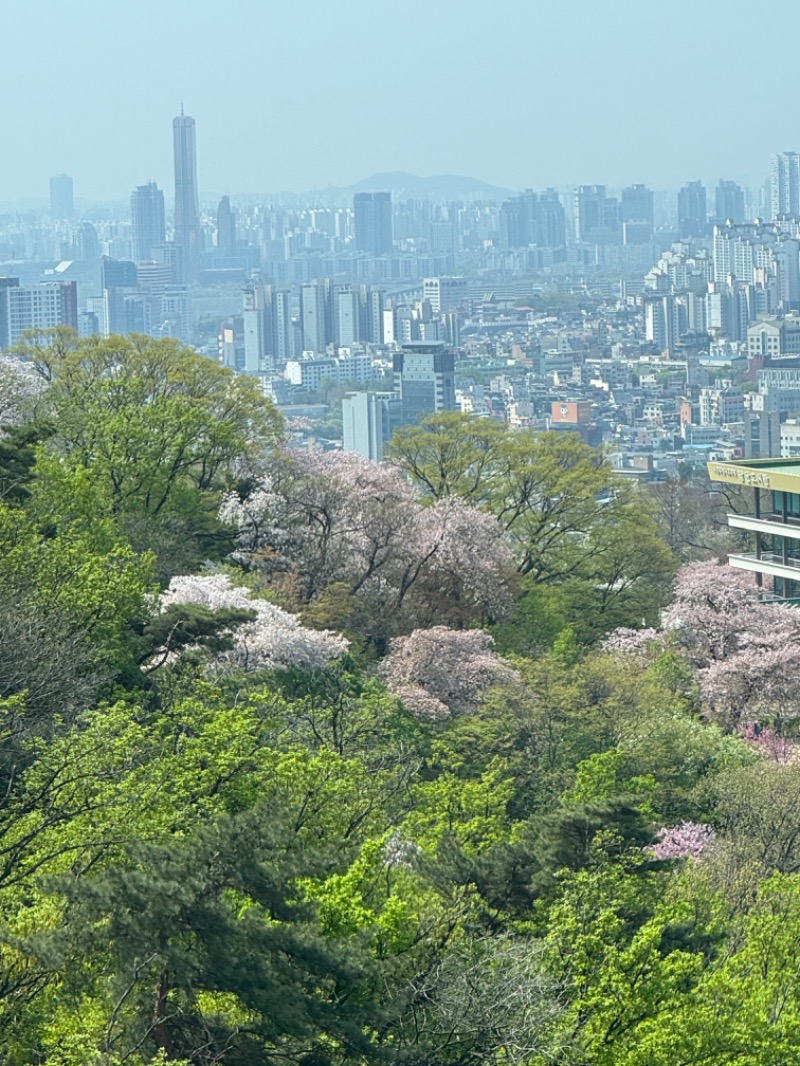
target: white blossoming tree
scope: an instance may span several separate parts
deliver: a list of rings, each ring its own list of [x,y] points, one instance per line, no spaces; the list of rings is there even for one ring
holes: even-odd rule
[[[173,578],[159,600],[162,610],[181,604],[201,605],[213,611],[234,610],[253,612],[254,618],[239,625],[232,635],[231,648],[218,654],[214,661],[217,668],[228,666],[248,671],[295,667],[310,669],[321,669],[347,649],[347,639],[333,633],[316,631],[304,627],[295,616],[262,599],[254,599],[247,588],[233,586],[227,576],[221,574],[180,576]]]
[[[24,417],[27,410],[36,398],[45,389],[45,384],[32,364],[13,355],[0,355],[0,430],[19,424]]]

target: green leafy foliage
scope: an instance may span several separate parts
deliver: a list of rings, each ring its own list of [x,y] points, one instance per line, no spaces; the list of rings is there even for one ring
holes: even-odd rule
[[[625,652],[625,636],[601,643],[613,627],[657,623],[674,569],[670,548],[686,556],[710,544],[700,501],[669,490],[654,502],[616,476],[602,456],[571,435],[515,433],[486,420],[445,415],[397,434],[393,456],[411,480],[364,464],[299,463],[279,451],[280,421],[253,384],[173,342],[138,337],[82,340],[63,330],[30,338],[21,351],[42,381],[0,434],[0,1060],[10,1066],[405,1066],[743,1066],[794,1063],[800,1043],[800,868],[797,739],[787,734],[771,745],[728,734],[703,718],[702,670],[669,634]],[[388,638],[411,627],[434,644],[427,664],[445,691],[459,694],[458,714],[425,716],[404,686],[386,689]],[[346,633],[335,658],[271,657],[279,622],[296,633],[298,622],[259,597],[300,609],[303,626]],[[431,629],[445,619],[452,644],[489,647],[488,625],[504,660],[488,681],[440,654]],[[251,503],[259,486],[250,554],[231,556],[235,533],[217,520],[221,502]],[[170,601],[158,591],[179,574],[179,582],[247,589],[237,600]],[[229,654],[255,615],[281,618],[260,630],[261,657],[251,670]],[[702,823],[704,847],[663,859],[653,846],[689,822]],[[290,520],[276,524],[270,479],[293,468]],[[343,506],[339,487],[358,486],[360,511]],[[386,577],[406,614],[389,618]]]

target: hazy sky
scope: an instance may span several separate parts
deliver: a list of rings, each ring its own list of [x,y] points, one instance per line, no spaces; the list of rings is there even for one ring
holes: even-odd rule
[[[351,183],[381,170],[463,174],[511,188],[603,182],[616,186],[641,180],[657,187],[676,187],[691,179],[727,177],[754,184],[766,177],[771,152],[800,148],[791,43],[800,28],[798,0],[775,0],[762,7],[736,0],[490,0],[220,0],[48,0],[11,4],[3,4],[0,69],[0,200],[47,197],[49,175],[63,171],[74,175],[76,198],[121,199],[136,185],[153,178],[172,196],[171,120],[183,103],[196,120],[200,192],[301,191]]]

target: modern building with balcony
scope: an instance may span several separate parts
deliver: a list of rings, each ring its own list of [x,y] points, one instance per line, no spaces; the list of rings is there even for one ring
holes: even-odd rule
[[[753,572],[757,585],[779,600],[800,602],[800,459],[756,459],[708,463],[709,475],[712,481],[753,488],[754,511],[749,514],[728,514],[729,527],[746,531],[753,536],[753,552],[728,555],[730,566]]]

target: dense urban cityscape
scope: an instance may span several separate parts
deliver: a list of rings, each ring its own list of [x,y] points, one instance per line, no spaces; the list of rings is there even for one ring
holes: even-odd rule
[[[637,477],[673,477],[681,462],[701,467],[710,459],[800,454],[800,156],[793,151],[773,155],[769,179],[754,192],[722,178],[714,190],[691,180],[674,195],[633,184],[614,195],[602,184],[524,192],[501,199],[419,200],[385,190],[357,191],[347,203],[238,203],[228,194],[201,209],[195,119],[183,113],[173,120],[174,206],[168,212],[164,192],[153,180],[133,189],[129,213],[76,208],[72,179],[64,173],[51,178],[49,213],[24,212],[0,216],[0,349],[11,349],[26,331],[68,324],[82,336],[137,333],[175,337],[238,372],[255,376],[302,436],[379,460],[394,428],[434,411],[456,410],[522,427],[575,431],[589,443],[610,445],[614,466]]]

